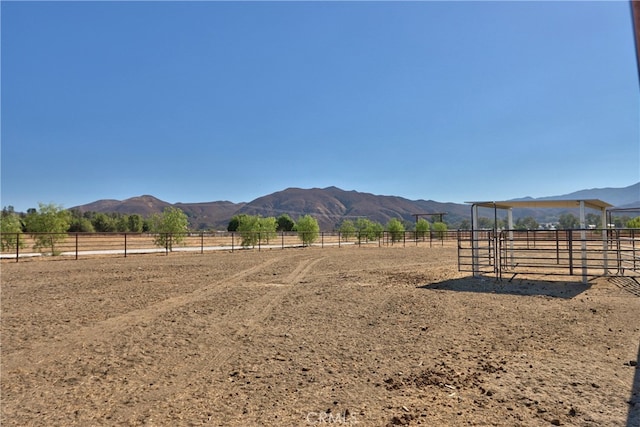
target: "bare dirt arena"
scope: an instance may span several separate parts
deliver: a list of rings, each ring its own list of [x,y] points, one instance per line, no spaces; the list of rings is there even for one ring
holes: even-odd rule
[[[640,292],[622,280],[601,278],[584,285],[579,282],[548,282],[516,279],[511,283],[475,278],[458,271],[455,247],[405,247],[319,248],[113,257],[73,260],[36,260],[2,263],[2,299],[1,422],[3,426],[92,426],[107,425],[200,426],[426,425],[431,426],[639,426],[640,418],[637,359],[640,336]]]

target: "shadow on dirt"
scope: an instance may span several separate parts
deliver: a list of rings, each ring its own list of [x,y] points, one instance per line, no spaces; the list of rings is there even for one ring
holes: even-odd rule
[[[437,283],[418,286],[418,288],[432,290],[442,290],[464,292],[487,293],[529,296],[543,296],[568,299],[574,298],[587,290],[591,287],[590,283],[585,284],[580,282],[567,282],[532,280],[514,280],[511,282],[497,281],[490,278],[479,278],[467,277],[465,278],[449,280]]]
[[[608,280],[614,284],[621,289],[626,291],[635,296],[640,297],[640,283],[636,277],[622,276],[615,276],[617,277],[612,277]]]
[[[635,427],[640,426],[640,366],[637,365],[640,364],[640,344],[639,342],[638,353],[635,363],[635,372],[630,399],[628,400],[629,409],[626,427]]]

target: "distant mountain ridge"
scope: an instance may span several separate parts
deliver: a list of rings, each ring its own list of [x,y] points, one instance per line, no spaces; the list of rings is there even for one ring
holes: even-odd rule
[[[100,200],[73,208],[84,212],[89,211],[109,213],[138,214],[145,216],[162,212],[167,206],[174,206],[183,210],[189,219],[191,229],[226,229],[231,217],[237,214],[245,214],[277,217],[282,214],[287,214],[295,220],[306,214],[316,217],[322,230],[333,230],[345,219],[355,219],[362,217],[385,224],[392,218],[400,218],[408,222],[414,222],[417,214],[430,214],[437,219],[437,213],[445,213],[444,220],[450,224],[457,224],[470,218],[470,206],[465,204],[445,203],[428,200],[411,200],[396,196],[377,195],[355,191],[346,191],[336,187],[306,189],[298,188],[290,188],[260,197],[248,203],[237,203],[222,201],[172,204],[150,195],[134,197],[121,201],[108,199]],[[624,188],[609,188],[582,190],[569,194],[535,199],[525,198],[520,200],[595,199],[600,199],[618,207],[640,207],[640,182]],[[522,216],[543,216],[546,220],[549,214],[533,209],[522,210]]]
[[[311,189],[291,188],[265,196],[259,198],[243,206],[238,212],[252,215],[275,216],[285,213],[290,215],[294,220],[303,215],[311,215],[315,217],[323,230],[330,230],[335,228],[345,219],[353,220],[362,217],[385,224],[392,218],[400,218],[410,222],[415,221],[414,214],[433,213],[447,213],[447,219],[455,222],[464,219],[469,210],[467,205],[420,200],[415,201],[395,196],[386,196],[343,190],[336,187],[329,187],[323,189],[315,188]]]
[[[634,205],[635,207],[640,205],[640,182],[624,188],[597,188],[577,191],[566,195],[554,196],[540,198],[537,200],[551,200],[574,199],[599,199],[618,207],[622,207]]]

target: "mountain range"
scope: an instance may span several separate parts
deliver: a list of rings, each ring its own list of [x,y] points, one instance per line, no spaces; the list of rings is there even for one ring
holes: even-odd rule
[[[470,206],[466,204],[444,203],[431,200],[410,200],[402,197],[377,195],[353,191],[346,191],[336,187],[314,188],[310,189],[290,188],[261,197],[247,203],[235,203],[227,201],[220,201],[196,203],[168,203],[150,195],[145,195],[124,200],[101,200],[72,208],[84,212],[90,211],[108,213],[139,214],[145,217],[155,213],[160,213],[167,207],[172,206],[180,208],[187,215],[191,229],[210,229],[225,230],[232,216],[239,214],[246,214],[278,217],[282,214],[287,214],[294,220],[307,213],[317,219],[322,230],[333,230],[345,219],[356,219],[362,217],[385,224],[392,218],[400,218],[408,222],[414,222],[417,214],[427,214],[427,218],[439,220],[442,213],[445,222],[454,226],[470,218]],[[532,199],[527,197],[513,200],[599,199],[618,207],[624,208],[639,207],[639,213],[632,212],[632,217],[640,213],[640,182],[624,188],[600,188],[578,191],[569,194]],[[560,214],[562,210],[523,209],[518,213],[514,212],[514,217],[532,216],[541,222],[549,222]]]

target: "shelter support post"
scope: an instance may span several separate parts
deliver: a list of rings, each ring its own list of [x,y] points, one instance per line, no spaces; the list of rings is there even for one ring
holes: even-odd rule
[[[510,267],[514,269],[514,244],[513,221],[513,209],[509,208],[507,211],[507,224],[509,236],[509,257]]]
[[[608,224],[606,221],[607,218],[606,209],[602,208],[601,211],[602,236],[603,252],[603,265],[604,275],[607,276],[609,275],[608,266]]]
[[[472,269],[474,277],[480,277],[479,258],[479,233],[477,228],[478,226],[478,205],[472,205],[472,237],[471,235],[472,243]]]
[[[583,283],[587,284],[587,257],[586,248],[587,250],[586,233],[585,206],[584,200],[580,200],[579,203],[580,228],[581,230],[580,234],[581,242],[581,249],[582,271],[582,279]]]

